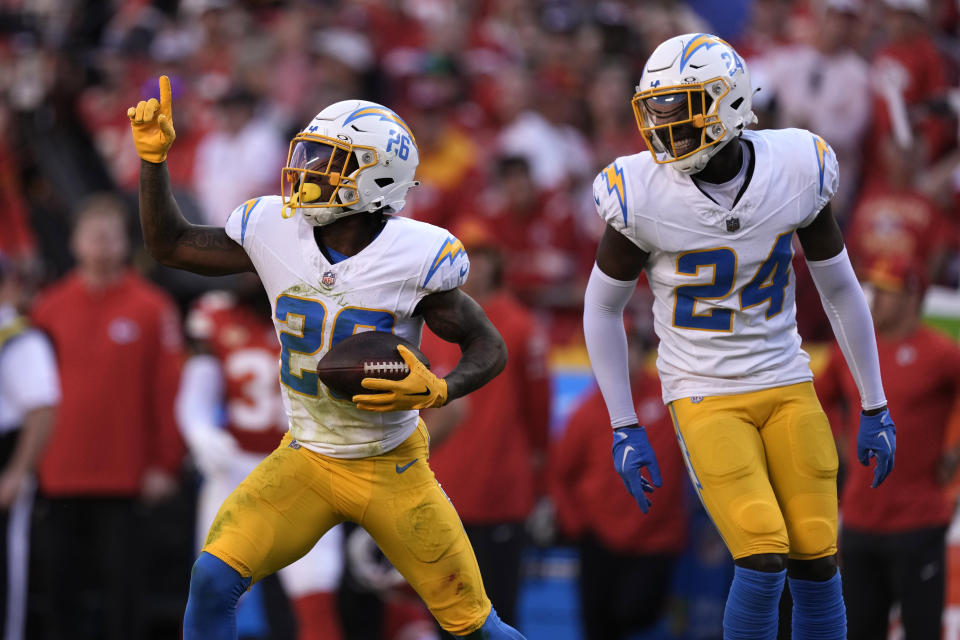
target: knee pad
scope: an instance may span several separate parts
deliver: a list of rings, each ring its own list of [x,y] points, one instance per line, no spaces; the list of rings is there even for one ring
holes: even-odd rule
[[[837,477],[839,462],[835,441],[826,416],[823,411],[798,416],[790,425],[790,450],[797,469],[807,477],[835,481]]]
[[[830,501],[835,498],[814,494],[795,497],[791,503],[788,524],[791,555],[800,559],[815,558],[834,555],[837,550],[838,520],[830,514]]]
[[[743,531],[756,537],[772,536],[783,531],[785,525],[783,516],[778,505],[765,496],[745,496],[735,500],[730,506],[730,515],[735,524],[740,527]]]
[[[237,601],[250,585],[251,577],[244,578],[234,569],[217,557],[207,552],[201,552],[193,566],[190,583],[190,599],[198,598],[212,608],[235,608]]]
[[[698,471],[709,477],[712,485],[719,486],[728,484],[756,472],[761,466],[760,461],[750,448],[746,447],[739,439],[707,429],[698,429],[697,436],[700,441],[697,445],[697,451],[710,453],[698,456]]]

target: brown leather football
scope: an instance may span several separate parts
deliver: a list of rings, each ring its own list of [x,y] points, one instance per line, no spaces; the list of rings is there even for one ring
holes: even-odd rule
[[[409,369],[396,347],[402,344],[412,352],[428,369],[430,364],[427,358],[415,345],[392,333],[383,331],[364,331],[345,338],[332,347],[318,362],[317,373],[321,381],[338,397],[349,399],[354,395],[376,393],[378,392],[361,387],[361,381],[365,378],[404,379],[409,373]]]

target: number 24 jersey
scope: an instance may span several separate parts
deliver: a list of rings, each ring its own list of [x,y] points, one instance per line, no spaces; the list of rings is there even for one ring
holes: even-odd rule
[[[316,364],[324,354],[341,340],[359,331],[376,330],[391,332],[415,344],[419,344],[424,319],[414,313],[418,302],[428,294],[458,287],[465,281],[470,266],[462,243],[443,228],[391,215],[377,237],[358,254],[333,264],[319,250],[311,226],[302,216],[282,217],[280,196],[266,196],[248,201],[233,211],[226,224],[227,233],[247,251],[271,300],[274,325],[280,341],[280,379],[291,435],[302,445],[321,454],[343,458],[359,458],[381,454],[401,444],[417,427],[418,411],[378,413],[360,410],[348,399],[337,398],[317,379]]]
[[[741,138],[752,147],[753,173],[732,209],[717,204],[697,187],[691,177],[654,162],[649,152],[618,158],[598,175],[594,182],[594,196],[600,217],[649,255],[645,269],[654,297],[654,325],[659,338],[658,365],[665,403],[684,397],[741,393],[812,380],[808,355],[801,349],[795,321],[795,281],[791,266],[794,230],[809,225],[836,192],[839,172],[834,152],[822,138],[804,129],[745,131]]]

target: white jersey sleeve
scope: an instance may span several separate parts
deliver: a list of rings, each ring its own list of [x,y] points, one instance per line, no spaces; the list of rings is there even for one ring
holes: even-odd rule
[[[649,237],[652,230],[645,218],[636,216],[638,211],[642,211],[645,194],[629,176],[631,165],[635,163],[637,156],[619,157],[599,173],[593,182],[593,193],[598,215],[610,226],[624,235],[645,252],[650,253],[656,247]]]
[[[242,246],[252,257],[257,250],[258,244],[256,238],[257,234],[256,230],[264,211],[273,208],[269,206],[272,200],[280,201],[280,196],[263,196],[248,200],[234,209],[229,216],[225,224],[225,230],[229,237]]]
[[[798,226],[805,227],[812,223],[819,213],[833,197],[839,188],[839,167],[836,155],[832,148],[821,136],[808,132],[803,132],[810,136],[812,144],[813,152],[809,154],[810,162],[816,172],[814,184],[817,188],[814,211]]]
[[[445,230],[439,227],[431,227],[432,233],[428,237],[429,247],[425,252],[427,259],[422,266],[417,298],[418,301],[429,294],[453,289],[459,287],[465,283],[468,277],[470,264],[467,253],[461,241]]]

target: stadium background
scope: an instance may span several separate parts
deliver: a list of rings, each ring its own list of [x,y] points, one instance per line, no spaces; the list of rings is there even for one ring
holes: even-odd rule
[[[235,205],[257,194],[275,193],[289,138],[323,106],[351,96],[387,103],[407,120],[419,139],[423,187],[412,190],[404,214],[448,227],[457,234],[479,227],[503,249],[507,284],[549,330],[553,398],[550,433],[559,435],[566,417],[592,383],[579,326],[579,304],[600,230],[589,191],[593,176],[615,157],[643,149],[629,105],[633,86],[653,45],[680,32],[713,32],[730,41],[746,59],[753,74],[760,127],[801,126],[822,134],[840,154],[844,191],[836,207],[855,261],[880,247],[901,247],[926,265],[932,284],[925,307],[927,319],[960,339],[957,248],[960,165],[957,152],[960,3],[950,0],[706,0],[676,1],[560,0],[325,0],[290,2],[259,0],[3,0],[0,11],[0,247],[40,289],[70,270],[70,217],[84,197],[107,190],[123,197],[135,218],[138,159],[130,139],[125,108],[155,93],[157,75],[172,76],[177,137],[169,162],[174,190],[184,213],[193,221],[220,224]],[[690,514],[691,541],[675,585],[679,614],[649,637],[707,638],[718,623],[732,566],[702,512]],[[528,638],[577,638],[576,557],[562,541],[529,549],[518,625]],[[154,508],[159,538],[167,541],[156,561],[159,574],[150,597],[158,619],[176,619],[185,599],[192,528],[189,463],[186,459],[183,488],[176,501]],[[859,206],[892,169],[879,148],[885,138],[899,141],[913,172],[911,185],[929,204],[922,224],[897,229],[897,214]],[[138,248],[132,263],[172,294],[182,308],[219,281],[160,268]],[[800,329],[817,365],[830,340],[829,327],[798,261]],[[948,590],[947,638],[960,638],[960,577]],[[526,158],[530,181],[504,180],[503,159]],[[818,94],[830,73],[849,74],[841,92]],[[829,47],[846,57],[838,70],[810,53]],[[524,188],[531,194],[523,216],[511,209]],[[903,41],[904,20],[921,26],[909,38]],[[642,325],[642,291],[636,308]]]

